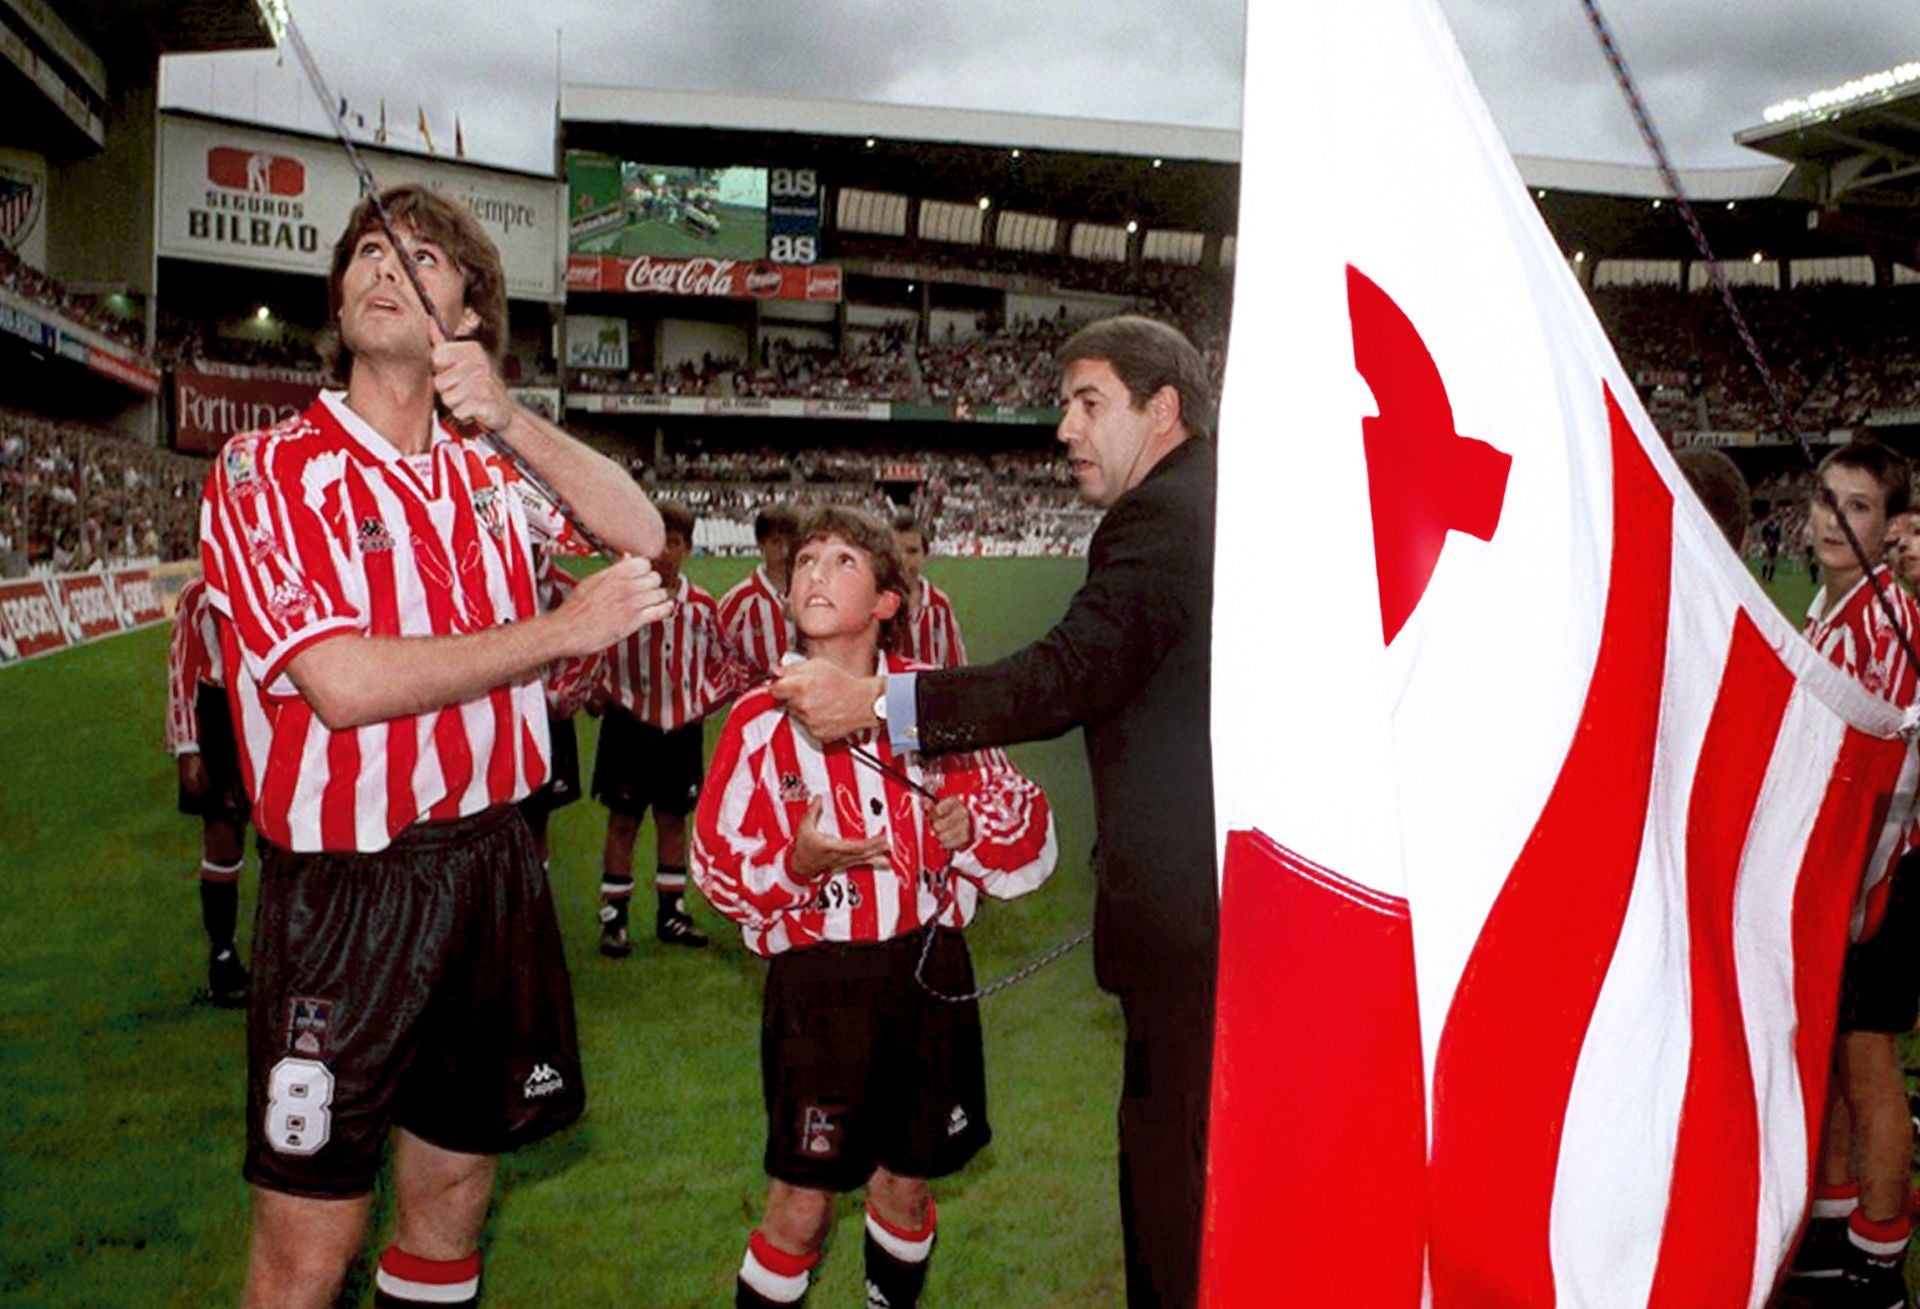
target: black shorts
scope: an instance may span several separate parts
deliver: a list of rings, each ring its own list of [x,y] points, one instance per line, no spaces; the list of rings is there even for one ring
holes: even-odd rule
[[[240,776],[238,756],[229,703],[224,689],[204,682],[197,684],[195,703],[196,728],[202,763],[208,778],[205,794],[194,795],[182,787],[177,795],[179,812],[211,820],[223,820],[244,825],[250,816],[250,804]]]
[[[551,745],[551,772],[547,782],[520,802],[522,812],[531,819],[542,817],[581,798],[577,738],[574,722],[571,718],[558,718],[550,715],[548,720]]]
[[[413,827],[380,854],[297,854],[263,841],[250,1005],[246,1179],[267,1189],[312,1197],[353,1197],[370,1191],[393,1125],[451,1151],[497,1155],[541,1138],[573,1122],[585,1107],[571,991],[549,889],[526,826],[513,806],[501,805],[459,821]]]
[[[1920,850],[1906,854],[1895,867],[1883,920],[1874,937],[1850,948],[1846,956],[1842,984],[1839,1031],[1901,1034],[1912,1030],[1920,1019]]]
[[[903,1177],[936,1178],[958,1171],[992,1138],[986,1110],[983,1050],[978,1005],[935,1000],[913,978],[925,933],[877,944],[820,944],[772,957],[764,996],[761,1055],[768,1132],[764,1164],[767,1174],[792,1185],[843,1192],[863,1186],[878,1164]],[[940,930],[925,968],[928,984],[950,994],[974,989],[970,958],[961,933]]]
[[[606,710],[602,724],[593,773],[592,794],[615,813],[638,817],[650,808],[665,814],[684,816],[695,807],[704,775],[703,766],[704,730],[700,721],[669,731],[644,723],[617,705]]]

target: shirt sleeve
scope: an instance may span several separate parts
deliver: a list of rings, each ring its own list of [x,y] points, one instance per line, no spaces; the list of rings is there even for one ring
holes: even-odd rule
[[[256,434],[233,439],[219,456],[205,493],[202,523],[202,561],[210,601],[232,621],[247,671],[269,696],[290,697],[299,693],[284,672],[292,658],[321,639],[364,629],[364,620],[346,596],[342,578],[345,548],[329,531],[319,510],[302,494],[288,494],[265,466],[275,448]]]
[[[544,490],[498,447],[489,449],[488,459],[506,488],[517,496],[523,508],[532,544],[536,551],[546,550],[584,557],[594,553],[571,518],[564,512],[559,502]]]
[[[715,909],[752,932],[764,928],[784,912],[807,905],[813,892],[796,878],[791,865],[795,830],[786,805],[768,788],[765,767],[771,735],[784,716],[768,700],[754,697],[735,707],[724,726],[695,814],[690,871],[702,894]]]
[[[1058,847],[1056,830],[1044,790],[1013,767],[1003,752],[994,748],[969,755],[944,757],[941,795],[962,795],[972,821],[973,839],[967,847],[953,854],[952,864],[955,871],[976,881],[987,894],[1000,899],[1011,899],[1026,894],[1044,883],[1057,865]]]
[[[885,697],[889,742],[895,756],[919,750],[918,706],[916,693],[917,673],[887,673]]]
[[[166,747],[173,756],[198,752],[196,700],[200,656],[195,648],[200,644],[199,625],[194,610],[198,607],[190,591],[183,591],[173,622],[169,648],[168,700],[166,726]]]

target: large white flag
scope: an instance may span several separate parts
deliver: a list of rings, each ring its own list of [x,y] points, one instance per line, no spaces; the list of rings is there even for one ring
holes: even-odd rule
[[[1224,867],[1221,991],[1205,1260],[1208,1303],[1499,1308],[1761,1305],[1803,1215],[1853,894],[1903,759],[1898,713],[1824,662],[1776,612],[1684,485],[1498,137],[1432,0],[1300,0],[1251,5],[1234,338],[1222,418],[1213,730]],[[1283,583],[1290,621],[1278,660],[1269,590]]]

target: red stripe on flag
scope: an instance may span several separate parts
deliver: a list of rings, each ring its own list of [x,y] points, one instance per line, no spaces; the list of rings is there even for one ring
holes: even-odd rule
[[[1759,1188],[1760,1128],[1735,955],[1735,894],[1743,850],[1795,680],[1744,611],[1737,614],[1718,694],[1701,749],[1689,803],[1686,850],[1691,1043],[1666,1219],[1647,1309],[1745,1304],[1751,1291]]]
[[[1622,924],[1639,857],[1654,758],[1666,649],[1672,549],[1672,501],[1608,388],[1605,394],[1613,459],[1613,531],[1608,596],[1599,649],[1582,714],[1552,793],[1484,924],[1453,997],[1436,1057],[1433,1138],[1431,1279],[1435,1309],[1550,1308],[1556,1300],[1548,1239],[1553,1183],[1575,1066]]]
[[[1795,1002],[1799,1024],[1795,1036],[1795,1055],[1805,1108],[1810,1178],[1814,1175],[1822,1132],[1833,1039],[1837,1022],[1840,980],[1854,895],[1880,829],[1908,746],[1902,739],[1881,740],[1850,729],[1845,734],[1801,863],[1794,893],[1792,922]]]
[[[1258,832],[1230,833],[1225,860],[1201,1303],[1219,1309],[1260,1304],[1350,1305],[1381,1309],[1420,1305],[1423,1275],[1425,1107],[1411,926],[1406,901],[1361,887],[1294,854]],[[1392,1197],[1387,1222],[1367,1221],[1382,1214],[1382,1197]]]

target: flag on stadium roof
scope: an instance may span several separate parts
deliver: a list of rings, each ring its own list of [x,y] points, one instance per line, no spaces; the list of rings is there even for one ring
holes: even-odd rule
[[[1215,1308],[1272,1302],[1465,1309],[1763,1304],[1805,1211],[1850,917],[1906,756],[1897,709],[1867,694],[1807,645],[1751,578],[1677,472],[1497,134],[1433,0],[1316,0],[1250,7],[1236,314],[1222,422],[1212,730],[1224,864],[1222,962],[1205,1258],[1205,1300]]]

